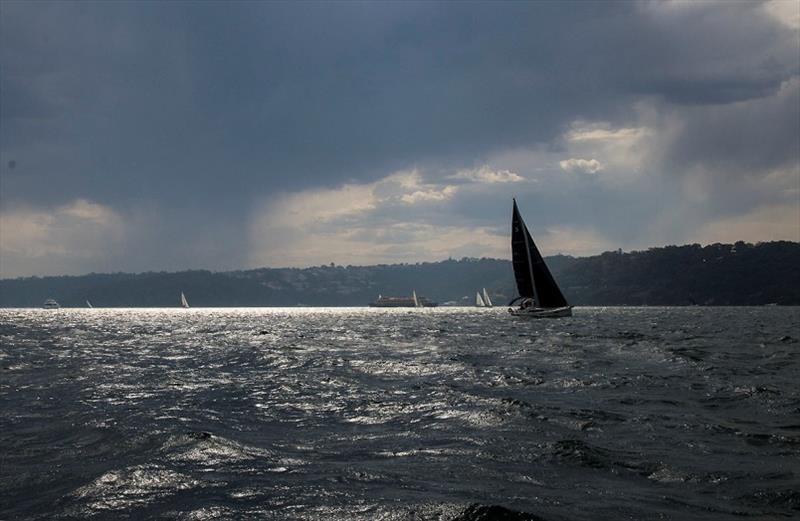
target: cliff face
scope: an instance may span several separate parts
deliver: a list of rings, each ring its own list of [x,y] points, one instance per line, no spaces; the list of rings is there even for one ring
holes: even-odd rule
[[[185,292],[192,306],[219,306],[366,305],[380,294],[404,296],[416,290],[417,294],[439,302],[474,303],[474,293],[485,286],[496,305],[502,305],[516,296],[511,265],[506,259],[466,259],[426,263],[366,266],[324,266],[305,268],[259,269],[229,272],[189,271],[173,273],[95,274],[73,277],[39,277],[0,280],[0,307],[39,307],[46,298],[54,298],[64,307],[84,307],[88,298],[96,307],[137,306],[179,306],[180,291]],[[800,305],[800,242],[773,242],[754,245],[740,242],[735,244],[671,246],[630,253],[610,252],[591,257],[577,258],[562,256],[548,257],[547,263],[571,305],[761,305],[765,304]]]

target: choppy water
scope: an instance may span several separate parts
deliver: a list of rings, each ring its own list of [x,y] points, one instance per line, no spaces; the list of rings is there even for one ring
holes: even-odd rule
[[[497,505],[550,520],[630,519],[783,519],[800,513],[800,308],[577,308],[573,319],[537,320],[508,318],[504,310],[445,309],[407,310],[353,309],[0,310],[0,519],[155,518],[176,519],[332,519],[445,520],[470,517],[469,504]]]

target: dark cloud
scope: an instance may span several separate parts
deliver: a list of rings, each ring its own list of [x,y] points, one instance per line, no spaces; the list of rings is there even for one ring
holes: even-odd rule
[[[618,47],[626,58],[628,69],[620,69],[620,87],[639,93],[658,96],[672,103],[695,105],[723,104],[767,96],[777,91],[781,83],[800,72],[797,54],[797,31],[776,22],[758,2],[728,2],[653,2],[642,6],[647,15],[646,20],[641,29],[628,32],[634,36]]]
[[[478,164],[499,151],[557,141],[573,120],[585,120],[624,125],[637,118],[637,103],[647,102],[685,119],[688,131],[671,141],[660,168],[667,174],[700,163],[716,167],[728,161],[758,169],[794,157],[796,97],[757,115],[730,106],[775,97],[783,83],[798,75],[797,31],[778,22],[756,3],[545,2],[511,3],[285,3],[273,2],[78,3],[62,2],[4,2],[0,11],[0,57],[3,72],[0,101],[3,202],[53,207],[81,197],[100,202],[125,215],[146,203],[185,216],[186,229],[168,235],[186,252],[206,234],[187,223],[206,220],[211,213],[233,230],[246,228],[255,202],[276,193],[378,179],[395,170],[417,166],[443,175]],[[579,220],[588,205],[557,202],[554,196],[552,219]],[[573,187],[576,198],[606,204],[624,196]],[[145,251],[163,251],[164,240],[155,232],[141,235]],[[735,130],[742,117],[751,122],[745,131]],[[6,166],[8,157],[19,163],[13,171]],[[227,245],[241,247],[242,238]],[[205,254],[212,264],[218,256]]]
[[[797,163],[800,131],[800,83],[796,80],[784,85],[782,90],[772,97],[727,106],[694,107],[681,114],[682,130],[669,145],[670,167],[685,171],[699,164],[723,172],[728,176],[745,173],[750,174],[793,165]]]

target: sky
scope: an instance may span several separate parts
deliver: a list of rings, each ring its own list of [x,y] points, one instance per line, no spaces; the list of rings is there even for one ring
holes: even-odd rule
[[[800,241],[800,2],[779,0],[764,2],[299,2],[18,2],[0,2],[0,278],[104,272],[364,264],[430,261],[467,256],[509,258],[511,201],[514,196],[543,254],[591,255],[620,248],[626,251],[673,244],[784,240]]]

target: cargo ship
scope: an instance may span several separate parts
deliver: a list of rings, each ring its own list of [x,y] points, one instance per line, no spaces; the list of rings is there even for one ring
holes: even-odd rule
[[[412,295],[409,297],[385,297],[379,294],[376,301],[370,303],[369,307],[436,307],[438,304],[429,300],[425,297],[418,297],[415,291],[412,291]]]

